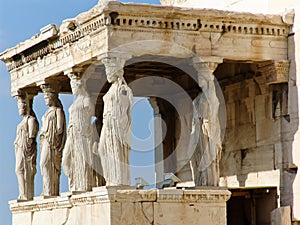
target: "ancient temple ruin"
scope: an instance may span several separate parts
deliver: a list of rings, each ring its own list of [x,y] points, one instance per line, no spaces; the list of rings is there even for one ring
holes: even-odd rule
[[[37,224],[39,220],[52,217],[48,224],[98,224],[101,220],[105,224],[194,224],[198,221],[208,224],[279,224],[292,224],[300,221],[299,132],[298,82],[299,78],[299,32],[293,32],[295,11],[288,11],[281,15],[274,14],[266,15],[209,9],[176,7],[169,1],[162,1],[163,6],[130,3],[126,4],[115,1],[99,2],[96,6],[72,19],[66,19],[60,26],[51,24],[41,29],[39,34],[0,54],[0,59],[5,62],[11,75],[11,95],[17,98],[24,118],[23,124],[36,119],[31,106],[35,95],[43,92],[49,111],[44,115],[38,142],[51,156],[40,163],[44,179],[44,197],[33,197],[29,189],[33,181],[23,178],[28,184],[19,200],[10,202],[10,207],[13,214],[13,224]],[[148,97],[155,116],[163,120],[167,128],[156,122],[155,168],[156,190],[136,190],[129,186],[128,172],[130,144],[129,139],[132,101],[133,97]],[[58,178],[62,169],[70,179],[70,193],[60,193]],[[71,94],[78,96],[69,110],[62,108],[58,93]],[[177,188],[162,188],[166,173],[173,173],[180,179]],[[18,128],[29,134],[25,139],[31,138],[31,157],[36,155],[37,123],[30,131]],[[64,116],[69,112],[70,124],[65,124]],[[85,148],[84,159],[76,153]],[[97,117],[93,124],[89,124],[91,116]],[[52,122],[56,124],[49,133]],[[73,165],[81,165],[78,171]],[[160,143],[162,133],[165,139]]]

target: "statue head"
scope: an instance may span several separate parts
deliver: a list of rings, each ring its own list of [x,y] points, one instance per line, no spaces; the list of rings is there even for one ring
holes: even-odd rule
[[[59,85],[57,84],[55,85],[45,84],[40,86],[44,94],[44,98],[46,105],[51,106],[49,107],[53,106],[60,107],[61,105],[60,100],[59,102],[58,95]]]
[[[123,66],[124,64],[124,59],[115,57],[111,57],[110,59],[109,57],[107,58],[102,59],[102,63],[103,62],[105,66],[105,70],[107,78],[107,80],[109,83],[113,83],[117,81],[118,79],[122,79],[124,74]]]
[[[59,96],[55,93],[47,92],[44,93],[44,98],[46,105],[51,106],[55,106],[55,101],[58,97]]]
[[[26,92],[23,92],[19,91],[17,96],[16,96],[18,107],[19,115],[23,116],[28,115],[30,114],[31,104],[31,102]]]
[[[28,101],[27,103],[26,99],[21,98],[17,98],[18,104],[18,109],[19,115],[23,116],[27,115],[29,110],[28,107]]]
[[[84,80],[78,76],[73,74],[69,74],[71,75],[68,75],[70,79],[70,83],[72,91],[73,94],[78,96],[79,95],[85,95],[86,93],[86,80]]]

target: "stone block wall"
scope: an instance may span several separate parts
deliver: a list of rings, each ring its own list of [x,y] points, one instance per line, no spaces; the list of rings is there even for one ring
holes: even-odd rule
[[[221,184],[230,187],[240,187],[279,186],[280,179],[278,170],[281,168],[281,130],[283,106],[280,101],[275,104],[276,90],[273,86],[266,84],[266,79],[264,75],[259,75],[239,82],[227,85],[223,89],[226,104],[227,114],[227,122],[223,146],[222,158],[220,167],[222,180]]]
[[[99,224],[108,225],[171,225],[185,225],[201,224],[214,225],[226,225],[226,202],[230,196],[230,192],[224,189],[213,189],[183,190],[175,189],[153,190],[136,190],[129,187],[99,187],[90,192],[78,194],[63,194],[59,197],[50,198],[46,199],[39,197],[32,201],[22,202],[18,202],[14,201],[10,202],[10,207],[13,214],[13,225],[35,225],[39,224],[50,225],[64,224],[67,225],[74,225],[78,224],[93,225]]]

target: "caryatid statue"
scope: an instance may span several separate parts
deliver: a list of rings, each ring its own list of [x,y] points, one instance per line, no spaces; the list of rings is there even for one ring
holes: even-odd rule
[[[217,119],[211,112],[210,105],[204,93],[202,92],[195,98],[193,102],[194,106],[193,123],[193,134],[199,138],[195,143],[196,145],[194,154],[192,158],[191,163],[195,184],[199,186],[218,186],[219,176],[219,163],[221,155],[221,146],[220,137],[218,137],[218,132],[213,132],[219,124],[216,123]],[[193,136],[191,140],[193,140]]]
[[[45,104],[49,106],[49,108],[46,112],[42,118],[42,126],[40,134],[40,146],[41,154],[40,163],[41,171],[43,178],[43,189],[42,196],[55,196],[59,195],[59,189],[61,169],[62,152],[65,144],[66,134],[66,127],[65,116],[62,105],[58,97],[58,92],[59,88],[58,84],[46,84],[41,86],[41,88],[44,93]]]
[[[92,101],[91,97],[86,88],[86,80],[73,73],[68,74],[71,86],[73,93],[76,97],[69,109],[69,117],[68,134],[66,144],[63,155],[63,169],[69,180],[69,187],[70,191],[91,191],[95,183],[96,178],[94,175],[94,169],[93,158],[93,149],[94,141],[93,136],[96,128],[94,128],[95,124],[92,123],[92,118],[95,113],[95,102]]]
[[[39,125],[35,114],[32,109],[33,96],[29,96],[26,92],[19,92],[16,97],[18,104],[19,115],[23,116],[23,120],[19,124],[17,128],[17,132],[16,139],[14,143],[15,147],[16,165],[16,173],[18,181],[19,189],[19,200],[29,200],[33,199],[34,193],[34,177],[36,173],[36,167],[37,145],[36,138],[38,133]]]
[[[206,62],[195,58],[194,67],[198,73],[198,83],[202,90],[193,101],[194,108],[193,117],[192,129],[189,150],[194,152],[190,162],[191,164],[192,175],[196,186],[218,186],[220,177],[219,166],[222,150],[222,144],[221,123],[219,119],[221,115],[222,110],[220,110],[220,99],[217,95],[217,90],[216,81],[213,73],[222,59],[218,58],[214,58]]]
[[[103,98],[104,103],[103,118],[103,124],[100,136],[99,146],[98,148],[103,170],[103,174],[106,181],[106,186],[121,185],[130,185],[130,179],[129,171],[130,167],[129,162],[130,146],[131,124],[131,113],[132,109],[133,95],[131,90],[126,83],[123,76],[124,72],[123,67],[125,63],[125,59],[120,58],[116,57],[109,57],[102,59],[103,64],[104,62],[108,82],[112,84],[110,88]]]

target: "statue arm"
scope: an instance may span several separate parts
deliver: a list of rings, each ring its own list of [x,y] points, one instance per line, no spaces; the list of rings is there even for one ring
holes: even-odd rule
[[[29,118],[28,123],[28,137],[31,138],[36,138],[38,131],[38,124],[35,118]]]
[[[59,134],[63,133],[64,129],[65,117],[62,109],[58,108],[60,109],[57,109],[57,121],[55,122],[57,122],[56,126],[57,124],[57,130],[56,130],[58,134]]]
[[[34,149],[35,143],[36,145],[35,139],[37,135],[38,131],[38,124],[35,118],[31,117],[28,120],[28,125],[27,123],[28,129],[28,133],[27,148],[30,149]]]
[[[121,111],[121,119],[120,117],[121,123],[121,128],[122,126],[125,131],[130,128],[131,122],[131,111],[132,103],[133,99],[131,89],[126,85],[122,85],[120,91],[120,97],[121,103],[120,101]]]

